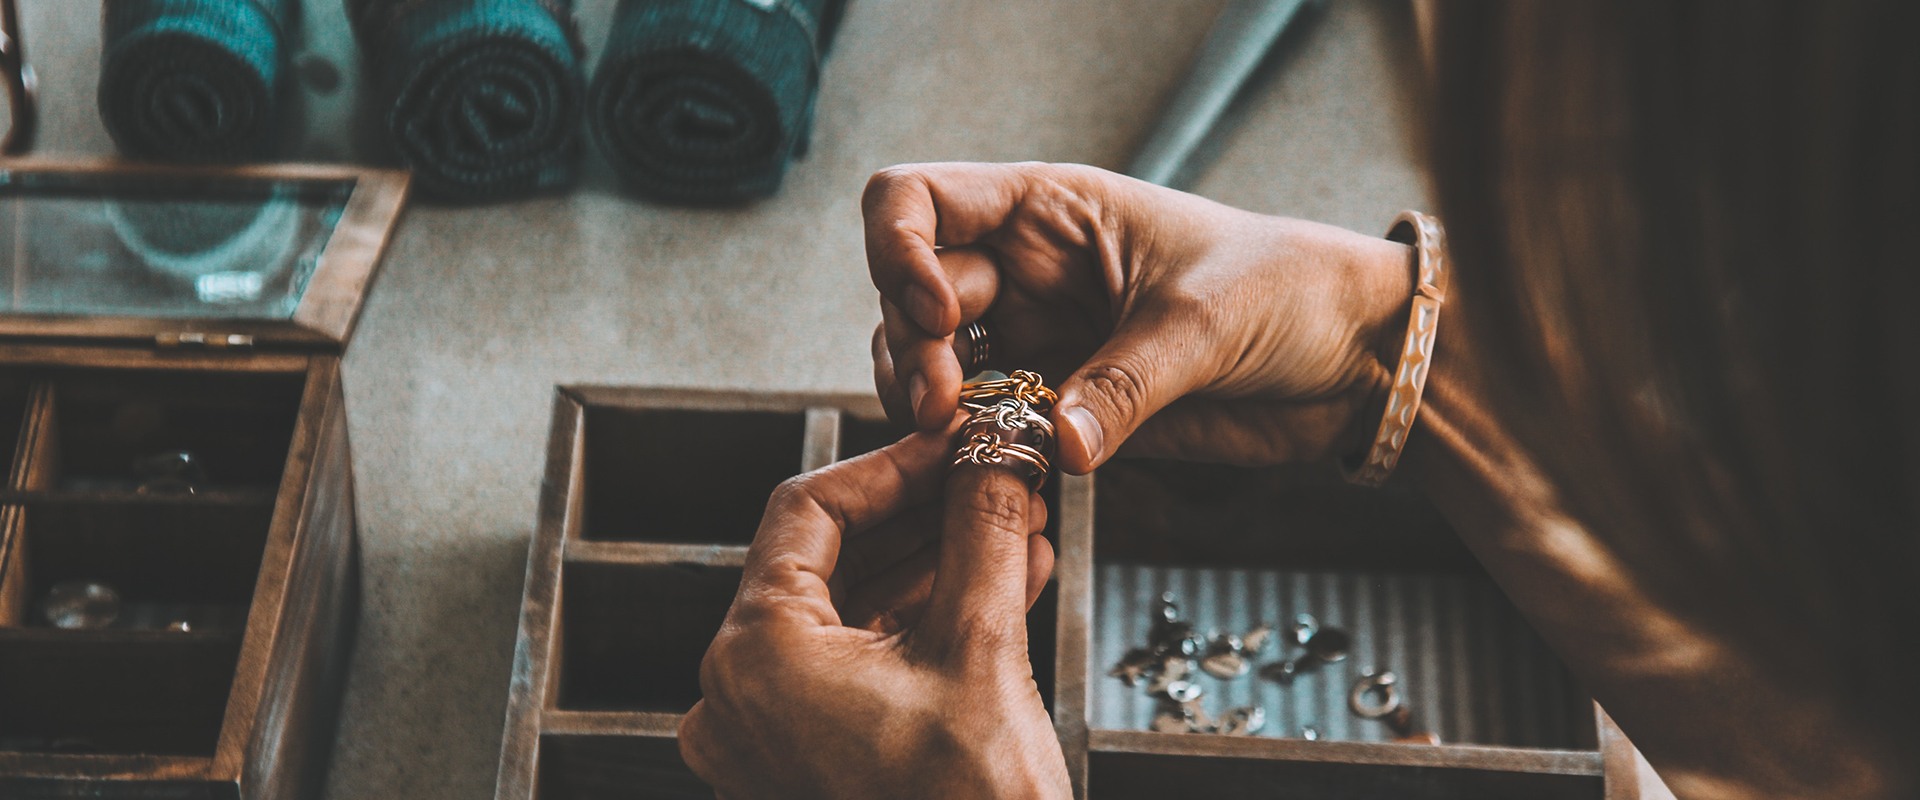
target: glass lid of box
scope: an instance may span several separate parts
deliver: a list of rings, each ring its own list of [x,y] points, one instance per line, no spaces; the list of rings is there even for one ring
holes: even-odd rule
[[[5,309],[13,313],[286,320],[294,315],[353,192],[353,181],[246,178],[184,178],[177,176],[13,171],[0,172],[0,263],[5,263]]]

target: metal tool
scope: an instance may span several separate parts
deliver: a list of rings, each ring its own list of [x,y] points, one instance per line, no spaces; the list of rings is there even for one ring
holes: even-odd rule
[[[1310,0],[1234,0],[1223,10],[1209,32],[1189,72],[1127,170],[1130,175],[1156,184],[1170,185],[1196,147],[1204,140],[1252,73]]]

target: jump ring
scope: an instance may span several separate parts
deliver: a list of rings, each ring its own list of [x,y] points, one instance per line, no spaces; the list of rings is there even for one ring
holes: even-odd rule
[[[1356,716],[1367,719],[1381,719],[1393,714],[1400,709],[1402,704],[1397,684],[1397,676],[1391,671],[1365,674],[1354,683],[1348,697],[1349,708]],[[1377,690],[1381,695],[1381,700],[1376,703],[1369,699]]]

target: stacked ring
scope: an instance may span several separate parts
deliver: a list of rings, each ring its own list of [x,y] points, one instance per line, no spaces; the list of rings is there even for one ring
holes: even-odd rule
[[[1025,370],[1016,370],[1007,376],[970,383],[963,386],[960,395],[961,404],[971,410],[977,411],[990,407],[1006,396],[1018,399],[1044,414],[1058,401],[1057,394],[1051,389],[1043,385],[1041,375]]]
[[[969,375],[986,369],[991,355],[991,345],[987,330],[982,321],[975,321],[963,329],[962,334],[966,338],[968,356],[964,369]]]
[[[1039,375],[1026,371],[1016,371],[1011,376],[999,377],[965,385],[961,393],[961,404],[971,412],[961,430],[961,443],[955,454],[953,465],[1013,466],[1022,467],[1031,489],[1039,490],[1051,468],[1050,456],[1055,440],[1055,428],[1045,415],[1057,398],[1054,392],[1043,385]]]
[[[999,440],[990,434],[974,434],[956,452],[954,466],[966,465],[983,466],[1010,466],[1017,464],[1025,468],[1027,481],[1032,489],[1036,491],[1044,485],[1046,476],[1050,470],[1050,462],[1044,454],[1029,446]]]

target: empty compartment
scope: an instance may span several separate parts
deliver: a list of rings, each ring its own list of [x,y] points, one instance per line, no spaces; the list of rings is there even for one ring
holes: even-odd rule
[[[216,493],[227,489],[269,493],[278,486],[286,461],[304,387],[303,374],[236,374],[98,369],[59,371],[50,376],[53,392],[52,420],[42,462],[34,465],[33,487],[80,491],[144,491],[166,493]],[[190,464],[174,462],[184,452]]]
[[[671,737],[560,735],[542,735],[537,768],[536,800],[712,800],[714,792],[692,774],[680,757],[677,741]]]
[[[1445,743],[1561,749],[1594,747],[1593,711],[1564,668],[1431,509],[1410,495],[1359,489],[1317,470],[1228,468],[1156,461],[1115,462],[1098,472],[1095,505],[1094,619],[1090,629],[1088,714],[1094,730],[1150,731],[1161,701],[1107,674],[1130,650],[1146,646],[1162,593],[1172,594],[1184,619],[1204,638],[1217,630],[1240,635],[1266,624],[1276,631],[1242,676],[1225,680],[1195,669],[1207,714],[1216,719],[1236,708],[1260,707],[1266,719],[1259,736],[1387,743],[1396,737],[1387,724],[1351,714],[1347,697],[1364,671],[1392,671],[1416,731],[1431,731]],[[1301,671],[1288,685],[1261,677],[1262,669],[1307,652],[1285,634],[1302,612],[1348,635],[1345,659]]]
[[[13,466],[25,420],[31,383],[23,374],[9,372],[0,372],[0,459],[4,459],[9,466]]]
[[[1058,587],[1056,582],[1049,581],[1028,614],[1028,650],[1035,683],[1044,705],[1051,717],[1054,709],[1057,666],[1057,635]]]
[[[12,598],[12,603],[0,604],[0,626],[55,627],[49,605],[56,595],[90,585],[106,590],[113,598],[94,627],[159,631],[183,627],[192,632],[238,634],[244,628],[272,517],[271,503],[211,503],[172,499],[131,497],[120,501],[94,502],[41,501],[19,507],[16,558],[0,581],[0,598]]]
[[[1600,800],[1604,788],[1601,776],[1556,774],[1516,771],[1325,761],[1111,752],[1089,753],[1088,800],[1157,800],[1189,794],[1201,787],[1212,797],[1255,797],[1271,800],[1497,800]]]
[[[847,413],[842,416],[838,451],[839,459],[845,460],[895,443],[914,432],[911,427],[894,423],[884,418],[876,418]]]
[[[237,661],[240,637],[236,635],[155,632],[0,629],[0,752],[211,756],[216,748]]]
[[[805,413],[789,412],[590,407],[586,412],[582,536],[589,539],[742,544],[751,542],[770,494],[779,483],[801,471]]]
[[[634,565],[626,564],[569,563],[563,567],[558,706],[565,709],[687,712],[700,698],[698,675],[700,663],[734,598],[743,572],[738,568],[675,563]]]

